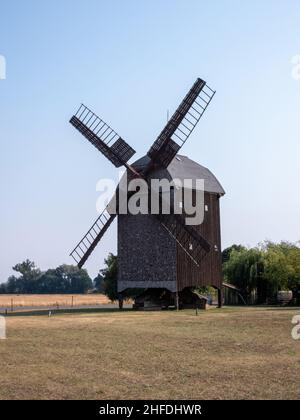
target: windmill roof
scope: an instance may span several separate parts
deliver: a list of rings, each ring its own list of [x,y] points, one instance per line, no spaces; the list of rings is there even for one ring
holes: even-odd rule
[[[223,195],[226,193],[220,183],[211,171],[207,168],[186,157],[188,156],[177,155],[170,164],[167,169],[172,179],[178,179],[183,182],[185,178],[186,179],[204,179],[204,190],[207,192]],[[150,158],[146,155],[135,162],[133,165],[136,169],[142,169],[146,167],[150,160]]]

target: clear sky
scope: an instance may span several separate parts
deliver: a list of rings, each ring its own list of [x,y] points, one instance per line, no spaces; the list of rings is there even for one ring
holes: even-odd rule
[[[218,92],[206,114],[181,152],[212,170],[228,193],[222,200],[222,231],[223,247],[238,243],[252,246],[265,239],[295,241],[300,239],[299,224],[300,197],[299,193],[300,81],[292,78],[292,57],[300,54],[300,4],[298,0],[281,1],[275,0],[254,1],[216,0],[209,2],[201,0],[86,0],[0,1],[0,54],[6,58],[6,80],[0,80],[1,202],[0,282],[6,280],[14,264],[30,257],[42,269],[72,262],[68,254],[96,218],[96,183],[102,177],[117,177],[117,170],[67,122],[80,103],[84,102],[108,122],[137,150],[137,158],[145,153],[166,122],[167,109],[173,112],[198,75]],[[96,273],[108,252],[116,250],[116,226],[112,227],[85,266],[93,277]]]

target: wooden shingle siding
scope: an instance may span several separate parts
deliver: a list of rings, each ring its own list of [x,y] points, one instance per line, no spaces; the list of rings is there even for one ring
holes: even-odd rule
[[[176,290],[176,242],[152,215],[119,215],[118,220],[118,291],[120,292],[128,288],[165,288],[175,292]]]

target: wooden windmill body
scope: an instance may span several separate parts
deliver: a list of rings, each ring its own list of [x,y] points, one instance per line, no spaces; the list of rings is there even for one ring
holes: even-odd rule
[[[128,162],[135,152],[119,135],[85,105],[81,105],[78,111],[69,122],[117,167],[125,166],[129,177],[141,179],[147,183],[149,195],[152,196],[151,179],[164,176],[170,179],[204,179],[204,219],[200,225],[193,226],[187,225],[184,216],[175,213],[165,214],[121,214],[105,209],[83,238],[74,249],[71,254],[79,267],[83,266],[115,218],[118,217],[118,291],[122,294],[126,289],[159,290],[167,291],[171,296],[197,286],[214,286],[218,291],[219,306],[222,306],[222,292],[220,218],[219,198],[224,194],[224,190],[214,175],[207,169],[186,157],[178,154],[201,118],[215,93],[201,78],[197,80],[146,155],[130,166]]]

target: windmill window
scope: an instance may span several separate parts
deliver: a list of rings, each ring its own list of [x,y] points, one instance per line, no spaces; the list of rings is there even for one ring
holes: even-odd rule
[[[205,205],[205,212],[209,212],[207,211],[209,210],[208,205]]]
[[[217,245],[215,245],[214,248],[214,249],[217,253],[219,250]]]
[[[193,249],[193,245],[191,244],[189,244],[189,250],[192,251]]]

